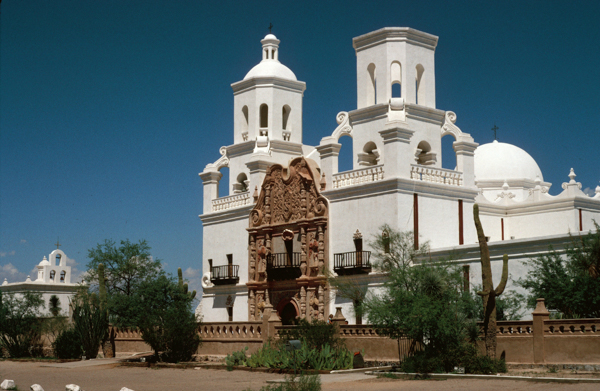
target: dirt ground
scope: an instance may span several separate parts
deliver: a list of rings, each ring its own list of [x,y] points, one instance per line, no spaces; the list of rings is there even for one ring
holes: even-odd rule
[[[257,391],[267,384],[266,380],[283,379],[283,375],[259,372],[215,370],[211,369],[182,369],[123,367],[116,365],[109,365],[73,368],[43,367],[44,363],[36,362],[22,362],[0,361],[0,381],[4,379],[12,379],[21,391],[28,390],[32,384],[39,384],[47,391],[63,391],[66,384],[76,384],[86,391],[119,391],[123,386],[136,391],[190,390],[233,391],[251,389]],[[494,380],[399,380],[370,377],[366,379],[364,375],[357,374],[353,376],[342,376],[324,375],[322,390],[350,390],[354,391],[373,390],[444,390],[479,391],[483,389],[522,390],[541,390],[545,391],[564,390],[600,390],[600,384],[579,384],[535,383],[520,381]]]

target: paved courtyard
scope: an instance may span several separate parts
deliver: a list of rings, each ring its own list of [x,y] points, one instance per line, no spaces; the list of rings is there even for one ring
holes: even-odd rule
[[[233,391],[251,389],[257,391],[267,384],[266,380],[283,379],[283,375],[258,372],[217,370],[211,369],[181,369],[122,367],[115,363],[98,366],[52,366],[39,362],[22,362],[0,361],[0,379],[13,379],[21,391],[28,390],[32,384],[39,384],[47,391],[63,391],[66,384],[74,383],[80,386],[86,391],[119,391],[123,386],[138,391],[195,390]],[[408,380],[378,379],[361,373],[351,374],[322,375],[323,390],[350,390],[354,391],[371,390],[459,390],[463,391],[488,389],[517,390],[541,390],[545,391],[564,390],[600,390],[600,384],[577,384],[533,383],[521,381],[493,380]]]

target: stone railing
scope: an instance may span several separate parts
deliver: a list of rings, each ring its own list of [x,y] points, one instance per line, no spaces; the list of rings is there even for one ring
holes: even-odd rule
[[[463,186],[463,173],[452,170],[430,167],[412,164],[411,167],[411,179],[435,183],[457,186]]]
[[[263,322],[257,321],[251,322],[211,322],[207,324],[201,324],[199,328],[199,334],[202,339],[206,341],[214,340],[233,339],[256,340],[262,341],[263,337]]]
[[[121,328],[110,326],[111,332],[115,339],[122,340],[138,340],[142,339],[140,330],[136,328]]]
[[[497,336],[503,336],[505,335],[510,336],[517,335],[521,334],[528,335],[533,333],[533,321],[497,321]],[[480,324],[484,324],[481,321]]]
[[[600,319],[579,319],[557,320],[544,320],[544,335],[596,335],[600,336]]]
[[[370,337],[379,338],[380,336],[372,325],[340,325],[340,336],[345,338],[360,337]]]
[[[379,181],[384,179],[384,171],[382,165],[378,165],[360,169],[334,174],[332,179],[333,189],[341,188],[358,185],[371,182]]]
[[[249,192],[243,192],[245,193],[236,194],[229,196],[219,198],[212,200],[212,212],[216,212],[238,207],[247,205],[251,204],[251,198]]]

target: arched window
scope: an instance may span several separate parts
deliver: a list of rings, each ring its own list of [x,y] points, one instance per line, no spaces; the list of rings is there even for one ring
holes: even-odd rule
[[[376,74],[376,69],[375,64],[371,63],[367,68],[369,79],[368,77],[367,84],[367,106],[377,104]]]
[[[51,270],[49,276],[50,280],[53,281],[54,281],[56,272],[53,270]]]
[[[260,107],[260,135],[263,136],[268,136],[268,105],[264,104],[263,103]]]
[[[399,62],[395,61],[391,64],[390,72],[391,80],[391,98],[397,98],[401,97],[401,87],[402,81],[401,70],[401,66]]]
[[[249,118],[248,106],[244,106],[242,109],[243,116],[242,121],[242,126],[241,130],[242,132],[243,141],[247,141],[248,139]]]
[[[291,111],[291,110],[290,106],[286,105],[284,105],[282,109],[282,120],[283,138],[286,142],[290,140],[291,132],[291,126],[289,126],[288,122]]]
[[[224,166],[219,168],[219,172],[223,175],[222,176],[218,182],[218,189],[217,198],[223,197],[229,195],[229,179],[230,171],[228,166]]]
[[[423,102],[423,97],[422,95],[423,93],[420,88],[423,74],[424,72],[424,67],[420,64],[419,63],[416,67],[416,78],[415,83],[416,91],[415,102],[416,104],[420,104],[420,102]]]
[[[60,281],[61,283],[65,283],[66,273],[66,271],[62,271],[60,274]]]
[[[338,157],[338,172],[341,172],[353,170],[353,162],[354,158],[353,151],[353,138],[349,135],[345,134],[339,138],[338,143],[342,144]]]
[[[61,258],[61,254],[57,254],[55,258],[55,263],[56,261],[55,265],[60,265]]]
[[[456,170],[456,154],[453,147],[453,143],[456,139],[451,134],[447,134],[442,137],[441,141],[442,147],[442,168],[444,168],[452,170]]]

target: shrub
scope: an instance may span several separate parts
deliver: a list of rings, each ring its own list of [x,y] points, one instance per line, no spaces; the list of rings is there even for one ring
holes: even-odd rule
[[[83,350],[79,334],[72,328],[61,332],[52,344],[52,346],[55,356],[60,359],[76,359],[81,357],[83,353]]]
[[[227,355],[225,360],[227,367],[228,370],[232,370],[234,365],[235,366],[246,366],[247,357],[245,352],[249,349],[246,346],[243,350],[234,352],[231,354]]]
[[[261,388],[261,391],[321,391],[321,386],[320,377],[317,375],[302,375],[298,376],[285,376],[285,382],[279,384],[275,386],[271,385],[268,385]],[[251,389],[247,389],[244,391],[252,391]]]
[[[245,364],[251,367],[262,367],[271,368],[309,370],[307,369],[320,370],[349,369],[352,365],[353,355],[344,347],[332,348],[327,344],[323,345],[320,350],[315,348],[310,348],[306,342],[303,342],[300,350],[296,351],[287,351],[282,343],[274,344],[267,342],[263,347],[246,359]],[[245,355],[244,351],[240,352]],[[238,353],[238,357],[242,358]]]
[[[466,374],[487,374],[506,373],[507,369],[505,360],[492,358],[486,355],[481,355],[475,346],[471,345],[467,345],[461,361],[461,365],[464,366]]]
[[[41,353],[40,345],[41,323],[38,317],[38,309],[43,306],[43,301],[40,294],[29,292],[21,294],[3,294],[0,291],[0,353],[3,349],[12,358],[40,355]]]
[[[280,331],[280,337],[283,341],[296,340],[300,340],[306,343],[309,348],[320,350],[323,346],[328,345],[333,348],[340,348],[345,345],[339,336],[339,332],[334,324],[330,324],[326,322],[315,319],[311,322],[310,322],[303,318],[298,320],[297,326],[290,329],[284,329]]]

